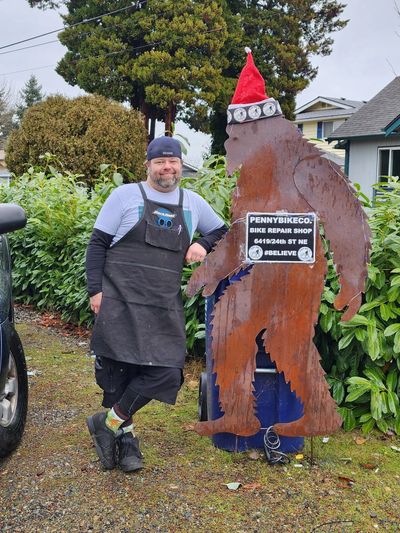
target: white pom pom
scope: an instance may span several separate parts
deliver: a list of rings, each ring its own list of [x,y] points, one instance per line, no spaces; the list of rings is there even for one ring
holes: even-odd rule
[[[248,54],[252,52],[252,51],[249,47],[245,47],[245,52]]]

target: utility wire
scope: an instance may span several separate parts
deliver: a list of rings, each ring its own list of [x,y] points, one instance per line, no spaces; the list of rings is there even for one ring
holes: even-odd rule
[[[47,68],[52,67],[53,67],[57,64],[52,64],[50,65],[49,65],[27,69],[17,71],[1,74],[0,75],[0,76],[4,76],[21,73],[28,72],[30,72]]]
[[[98,20],[106,16],[111,15],[125,11],[129,9],[136,8],[140,8],[142,4],[146,4],[147,0],[143,0],[129,6],[108,12],[88,19],[85,19],[79,22],[54,30],[38,35],[28,38],[6,45],[0,46],[0,50],[14,46],[23,43],[45,36],[67,30],[67,29],[75,27],[79,25]]]
[[[141,49],[155,46],[164,43],[168,41],[167,39],[163,40],[141,45],[136,47],[103,54],[96,56],[89,56],[79,57],[78,59],[74,59],[75,62],[81,60],[102,58],[111,56],[116,55],[121,53],[130,52]],[[32,71],[51,67],[57,64],[52,64],[47,66],[35,67],[28,69],[5,73],[0,74],[0,76],[6,76],[14,74]],[[210,30],[206,30],[202,32],[199,32],[199,34],[205,34],[217,32],[222,31],[222,27]]]
[[[41,46],[52,43],[59,42],[58,38],[54,40],[48,41],[41,43],[24,47],[23,47],[16,49],[3,52],[0,52],[0,55],[10,54],[11,53],[20,51],[24,50]]]

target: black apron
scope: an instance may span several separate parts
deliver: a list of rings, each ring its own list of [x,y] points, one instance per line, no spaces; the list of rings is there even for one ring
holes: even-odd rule
[[[185,255],[190,244],[190,237],[184,220],[183,207],[183,190],[179,189],[179,206],[159,203],[148,199],[142,185],[139,185],[144,201],[143,215],[139,221],[132,229],[107,251],[102,284],[103,298],[93,331],[91,347],[96,355],[132,364],[161,366],[183,368],[186,351],[185,323],[181,293],[181,278]]]

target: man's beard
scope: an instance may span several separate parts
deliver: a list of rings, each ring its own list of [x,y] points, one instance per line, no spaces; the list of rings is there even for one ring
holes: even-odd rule
[[[179,182],[180,177],[177,174],[166,177],[164,176],[152,177],[153,181],[161,188],[166,189],[170,189],[176,187],[176,186]]]

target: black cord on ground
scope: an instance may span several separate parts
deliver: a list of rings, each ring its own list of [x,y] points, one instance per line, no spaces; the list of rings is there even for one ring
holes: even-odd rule
[[[279,450],[280,444],[280,440],[278,435],[274,430],[273,426],[267,427],[264,437],[264,450],[267,462],[271,465],[280,464],[286,464],[290,463],[290,459],[288,455],[280,451]]]

